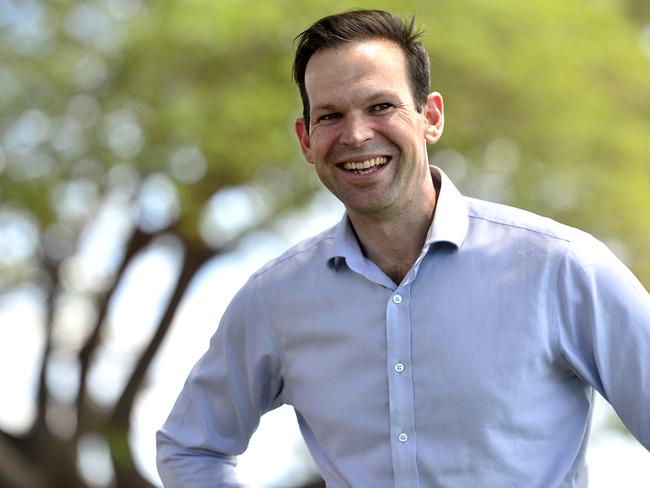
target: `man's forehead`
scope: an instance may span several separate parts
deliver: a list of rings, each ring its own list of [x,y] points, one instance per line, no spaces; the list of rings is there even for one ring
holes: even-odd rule
[[[306,73],[309,71],[310,65],[313,66],[323,60],[347,52],[353,51],[360,55],[362,55],[368,59],[380,59],[384,58],[391,53],[398,57],[404,57],[402,50],[397,44],[390,40],[379,38],[341,43],[331,47],[327,47],[317,50],[310,58],[306,66]]]
[[[346,83],[359,81],[368,82],[377,77],[387,80],[393,80],[406,81],[407,73],[405,58],[400,47],[391,41],[380,39],[348,43],[317,51],[308,62],[305,73],[305,86],[308,91],[326,89],[342,88]]]

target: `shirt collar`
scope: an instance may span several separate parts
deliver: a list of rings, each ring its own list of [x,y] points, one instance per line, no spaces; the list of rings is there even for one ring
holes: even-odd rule
[[[430,166],[433,178],[440,181],[440,187],[438,192],[434,219],[428,231],[424,246],[429,248],[432,244],[444,242],[451,244],[456,250],[460,248],[467,234],[469,222],[467,205],[464,198],[452,182],[442,170],[435,166]],[[327,255],[327,260],[337,268],[342,261],[353,262],[362,258],[362,253],[356,236],[346,212],[335,228],[332,244]]]
[[[333,264],[337,270],[341,262],[357,260],[363,255],[355,233],[350,222],[346,212],[335,228],[334,237],[331,246],[327,255],[327,259],[329,263]]]
[[[446,174],[439,168],[435,166],[430,166],[434,179],[439,174],[440,182],[440,189],[437,198],[435,214],[427,235],[425,246],[441,242],[446,242],[452,244],[457,251],[462,245],[467,234],[469,225],[468,209],[465,199]]]

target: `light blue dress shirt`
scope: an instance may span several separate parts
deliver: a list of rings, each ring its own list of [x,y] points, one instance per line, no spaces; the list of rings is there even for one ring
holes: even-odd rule
[[[158,433],[158,468],[166,488],[237,486],[234,467],[264,413],[285,403],[294,406],[301,431],[328,488],[530,487],[587,487],[585,455],[595,388],[610,402],[631,432],[646,448],[650,448],[650,299],[646,290],[603,244],[583,232],[521,210],[463,197],[441,170],[431,168],[441,183],[435,216],[420,257],[399,285],[364,256],[346,216],[338,225],[298,245],[257,271],[231,302],[205,354],[192,371],[164,427]]]

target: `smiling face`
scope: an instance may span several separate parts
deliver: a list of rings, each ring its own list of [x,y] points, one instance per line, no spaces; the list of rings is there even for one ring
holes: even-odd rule
[[[409,209],[435,205],[435,195],[429,171],[426,144],[438,142],[443,130],[443,108],[441,95],[434,93],[430,94],[424,107],[418,112],[415,107],[404,55],[399,47],[390,41],[373,40],[340,45],[335,48],[318,51],[309,60],[305,74],[305,85],[310,103],[310,126],[306,127],[303,119],[296,120],[296,130],[305,159],[313,164],[322,183],[344,203],[351,217],[356,215],[379,219],[384,219],[408,214]]]

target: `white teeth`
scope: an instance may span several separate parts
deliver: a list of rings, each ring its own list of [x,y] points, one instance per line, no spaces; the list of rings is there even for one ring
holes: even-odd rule
[[[343,164],[344,169],[349,170],[358,170],[365,169],[386,164],[388,160],[388,158],[384,156],[381,156],[360,162],[347,162]]]

